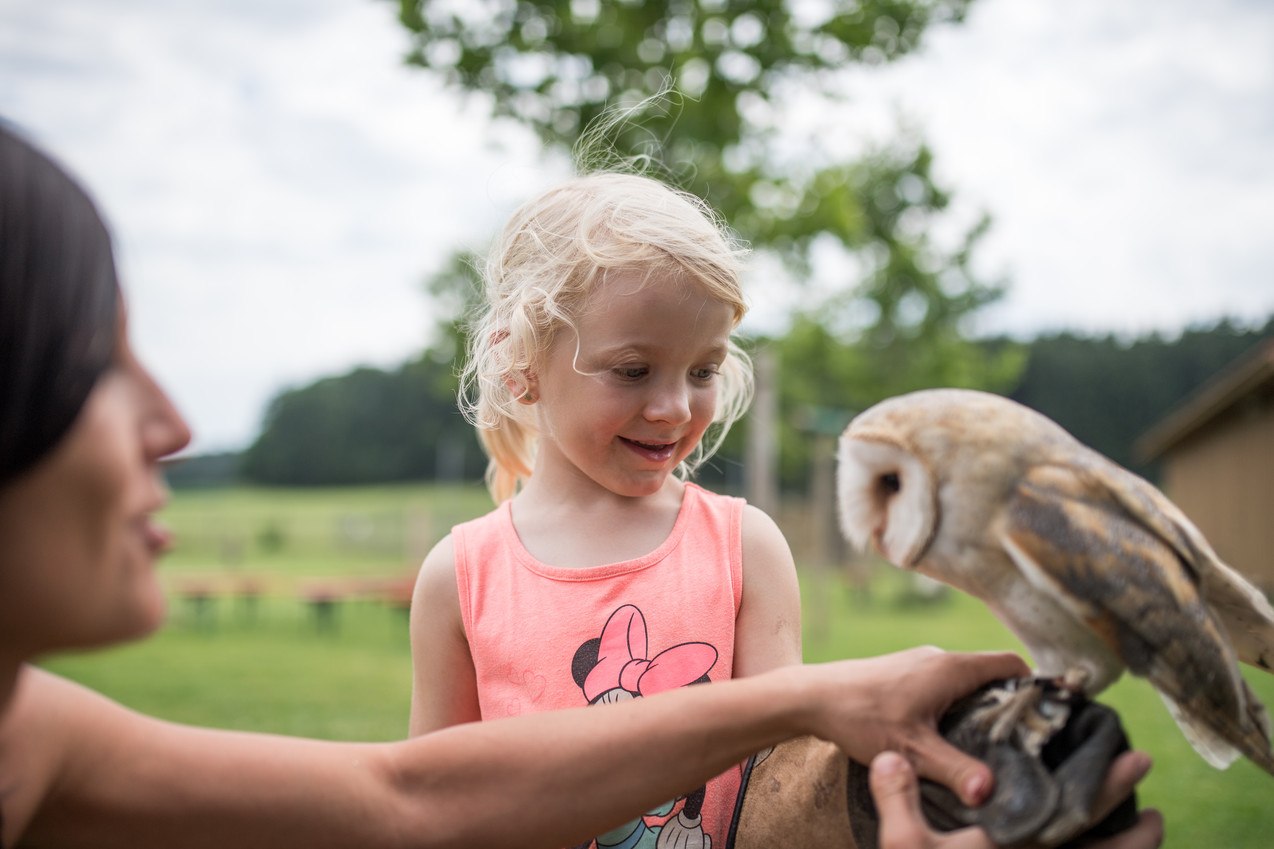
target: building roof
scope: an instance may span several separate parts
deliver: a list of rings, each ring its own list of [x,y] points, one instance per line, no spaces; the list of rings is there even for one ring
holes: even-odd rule
[[[1138,439],[1134,447],[1135,453],[1146,462],[1155,460],[1218,418],[1244,399],[1248,398],[1264,387],[1274,387],[1274,339],[1266,339],[1259,343],[1209,380]]]

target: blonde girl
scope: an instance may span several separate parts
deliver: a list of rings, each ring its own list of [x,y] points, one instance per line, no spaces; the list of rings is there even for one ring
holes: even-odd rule
[[[746,676],[800,661],[800,617],[797,582],[790,550],[771,518],[739,499],[712,494],[687,480],[746,409],[752,390],[750,362],[731,337],[747,309],[739,283],[744,250],[703,202],[649,177],[600,172],[570,180],[530,201],[513,215],[485,264],[485,307],[471,325],[470,357],[463,375],[462,403],[489,455],[488,485],[498,507],[478,520],[458,526],[427,556],[419,577],[412,615],[414,678],[411,731],[418,734],[463,722],[640,697],[696,683]],[[598,838],[598,846],[640,846],[705,836],[724,847],[739,774],[733,769],[682,801]]]

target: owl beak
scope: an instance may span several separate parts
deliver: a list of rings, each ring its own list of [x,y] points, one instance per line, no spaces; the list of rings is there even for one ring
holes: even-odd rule
[[[873,548],[878,554],[887,559],[889,558],[885,550],[883,540],[884,528],[883,524],[878,524],[872,530],[870,536],[870,541]]]
[[[913,565],[913,558],[908,557],[904,559],[899,557],[888,549],[885,539],[885,528],[883,523],[872,530],[870,539],[872,547],[882,558],[900,568],[909,570]]]

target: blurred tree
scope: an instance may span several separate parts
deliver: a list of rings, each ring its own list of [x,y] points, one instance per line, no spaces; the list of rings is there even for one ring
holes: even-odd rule
[[[429,352],[393,371],[361,368],[342,376],[325,378],[304,387],[285,391],[274,398],[267,412],[261,434],[242,458],[243,477],[255,483],[278,485],[339,485],[403,480],[479,478],[485,464],[472,430],[454,406],[455,380],[449,357]]]
[[[930,24],[962,20],[971,0],[830,0],[794,4],[777,0],[618,0],[400,0],[400,20],[414,35],[409,60],[438,73],[452,86],[490,98],[494,113],[532,128],[550,148],[568,149],[614,105],[633,104],[669,88],[668,109],[620,126],[613,144],[620,155],[643,154],[665,164],[684,187],[708,199],[744,232],[754,237],[768,230],[768,219],[788,219],[800,209],[802,197],[812,189],[815,175],[807,171],[800,190],[790,184],[799,164],[817,160],[808,149],[780,161],[772,146],[778,115],[773,105],[814,88],[837,99],[834,72],[849,63],[879,64],[912,52]],[[683,98],[694,102],[694,108],[675,108]]]
[[[783,415],[790,420],[809,395],[824,406],[859,407],[905,389],[941,383],[1008,389],[1023,359],[1013,345],[980,348],[967,341],[970,316],[1002,294],[1002,286],[979,281],[970,268],[971,254],[989,224],[985,217],[963,226],[948,217],[951,195],[933,179],[931,150],[913,133],[846,163],[834,139],[784,137],[785,105],[817,93],[831,110],[843,106],[836,72],[853,63],[881,64],[916,50],[929,26],[962,21],[971,0],[830,0],[795,3],[773,0],[400,0],[400,19],[414,37],[409,61],[431,70],[456,89],[487,99],[494,115],[531,127],[550,150],[573,151],[580,169],[637,162],[659,176],[708,200],[754,248],[774,254],[799,278],[813,273],[815,245],[834,245],[844,285],[797,319],[791,344],[782,343]],[[824,334],[818,362],[809,361],[809,336]],[[440,278],[462,285],[469,277],[452,267]],[[792,471],[802,458],[790,455],[783,462]],[[943,242],[933,234],[963,231]],[[725,452],[741,457],[735,439]],[[821,382],[810,375],[835,371]],[[788,392],[789,382],[809,388]]]
[[[389,372],[366,367],[280,392],[270,403],[260,435],[240,459],[242,477],[258,484],[316,486],[408,480],[480,480],[486,460],[471,426],[456,408],[457,366],[464,351],[463,319],[475,304],[478,290],[474,256],[457,253],[427,284],[440,305],[434,343],[413,360]]]
[[[485,463],[471,428],[456,411],[454,361],[461,340],[459,321],[450,321],[441,340],[420,358],[393,371],[361,369],[280,393],[271,404],[261,436],[246,454],[194,459],[176,464],[168,471],[174,487],[232,482],[234,461],[241,461],[246,479],[267,484],[310,485],[432,478],[477,480]],[[1049,415],[1089,445],[1137,471],[1153,476],[1154,469],[1139,467],[1130,452],[1133,440],[1256,342],[1274,336],[1274,316],[1259,328],[1227,321],[1191,327],[1173,340],[1155,334],[1123,340],[1110,336],[1087,337],[1068,333],[1045,336],[1024,344],[993,338],[960,348],[934,368],[949,385],[1005,384],[1004,376],[986,370],[1026,358],[1026,370],[1010,396]],[[865,347],[840,340],[815,316],[800,314],[782,337],[760,341],[800,368],[789,368],[778,387],[785,410],[781,479],[788,489],[804,488],[812,459],[810,434],[839,427],[837,417],[847,415],[855,399],[847,387],[872,385],[878,358]],[[736,428],[719,458],[700,474],[704,479],[737,487],[741,480],[738,458],[743,456],[741,432]],[[434,283],[451,276],[472,281],[472,266],[459,258]]]
[[[471,252],[461,251],[452,254],[445,265],[426,281],[426,288],[438,306],[434,331],[435,341],[431,347],[432,356],[437,362],[449,362],[457,375],[465,354],[467,341],[465,324],[467,320],[481,305],[482,283],[478,269],[481,258]],[[454,376],[451,385],[453,398],[459,383]]]
[[[1020,383],[1010,396],[1055,419],[1075,436],[1112,459],[1151,479],[1157,478],[1158,467],[1141,463],[1132,451],[1135,440],[1219,372],[1263,339],[1274,337],[1274,316],[1261,327],[1244,326],[1228,319],[1189,327],[1178,338],[1169,340],[1155,334],[1125,340],[1113,336],[1085,337],[1069,333],[1042,336],[1031,342],[1028,362]]]

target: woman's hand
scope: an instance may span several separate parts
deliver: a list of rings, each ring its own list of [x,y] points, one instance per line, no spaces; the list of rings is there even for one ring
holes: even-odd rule
[[[893,751],[885,751],[872,760],[870,771],[870,786],[880,819],[878,836],[880,849],[995,849],[981,828],[971,828],[940,834],[931,830],[922,816],[917,777],[908,760]],[[1108,773],[1099,797],[1094,822],[1100,821],[1118,804],[1149,769],[1149,758],[1138,752],[1127,752],[1116,759]],[[1157,811],[1144,809],[1134,827],[1116,836],[1092,845],[1088,849],[1153,849],[1161,844],[1163,833],[1162,819]]]
[[[850,756],[864,765],[885,749],[902,753],[920,775],[950,787],[966,805],[975,806],[983,802],[992,790],[993,780],[989,767],[948,743],[937,731],[938,720],[954,702],[990,681],[1027,675],[1030,670],[1020,657],[1010,653],[950,653],[928,646],[874,658],[827,664],[819,668],[819,681],[855,694],[853,698],[833,698],[824,693],[814,694],[808,701],[815,711],[811,733],[838,744]]]

